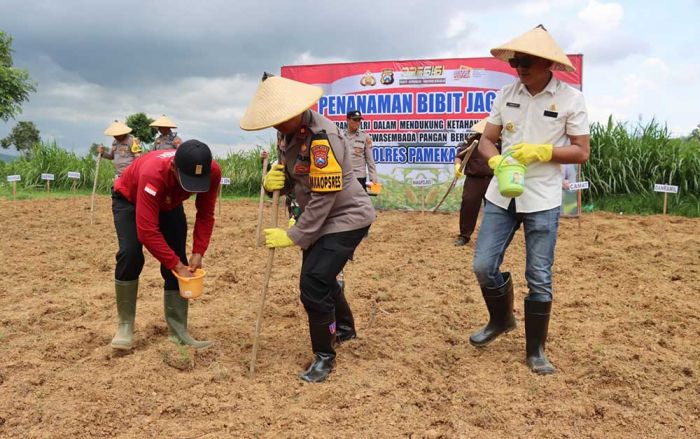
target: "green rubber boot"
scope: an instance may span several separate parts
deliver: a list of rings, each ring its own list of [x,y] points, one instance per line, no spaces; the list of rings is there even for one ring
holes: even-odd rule
[[[119,319],[117,332],[111,343],[111,348],[122,350],[130,350],[133,345],[133,335],[138,287],[138,280],[126,281],[115,280],[116,303]]]
[[[187,329],[188,311],[189,301],[181,297],[178,290],[165,290],[164,299],[164,308],[166,320],[170,333],[170,339],[178,343],[191,346],[197,349],[205,348],[211,345],[211,341],[200,341],[196,340],[190,336]]]

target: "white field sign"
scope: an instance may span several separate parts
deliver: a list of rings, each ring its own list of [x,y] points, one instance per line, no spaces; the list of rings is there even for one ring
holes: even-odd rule
[[[587,181],[580,181],[582,182],[571,183],[568,190],[571,191],[576,191],[589,189],[589,182]]]
[[[654,192],[671,193],[678,193],[679,188],[678,186],[663,184],[655,184],[654,187]]]
[[[220,181],[220,184],[223,185],[230,185],[231,183],[231,179],[226,177],[222,177]]]
[[[668,193],[677,194],[679,187],[674,185],[660,184],[654,184],[654,192],[660,192],[664,193],[664,197],[663,214],[665,215],[667,212],[668,197]]]
[[[21,175],[8,175],[7,177],[7,181],[10,182],[16,182],[21,181]]]
[[[67,175],[68,178],[73,179],[79,179],[81,178],[81,174],[82,173],[78,172],[69,171]]]

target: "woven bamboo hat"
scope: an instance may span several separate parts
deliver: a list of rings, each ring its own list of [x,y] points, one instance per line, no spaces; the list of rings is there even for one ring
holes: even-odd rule
[[[506,62],[513,57],[516,52],[524,53],[549,60],[553,62],[552,70],[562,70],[573,73],[575,69],[566,55],[547,31],[541,24],[533,29],[498,47],[491,49],[491,53],[494,57]]]
[[[124,135],[129,133],[133,130],[126,125],[116,120],[104,131],[104,135],[111,136],[115,136]]]
[[[164,115],[163,115],[150,124],[151,127],[162,127],[173,128],[177,128],[177,125]]]
[[[483,134],[487,123],[487,118],[483,118],[479,122],[472,126],[472,131],[481,134]]]
[[[268,128],[286,121],[302,113],[311,107],[323,95],[323,90],[319,87],[265,73],[262,80],[245,113],[240,122],[240,126],[243,130],[252,131]]]

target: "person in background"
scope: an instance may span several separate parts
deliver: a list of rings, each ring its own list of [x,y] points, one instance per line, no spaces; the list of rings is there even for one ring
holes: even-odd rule
[[[133,160],[141,155],[142,151],[139,139],[131,135],[132,128],[116,120],[105,130],[104,134],[108,136],[113,136],[114,140],[110,151],[106,153],[104,145],[100,145],[97,149],[98,154],[103,158],[114,161],[116,176],[119,177],[126,168]]]
[[[378,183],[378,178],[372,152],[372,141],[370,136],[359,128],[363,118],[360,111],[354,110],[347,112],[347,128],[344,134],[345,141],[352,154],[352,164],[355,175],[365,191],[367,191],[367,170],[369,170],[370,183]]]
[[[154,150],[175,149],[183,142],[172,129],[178,127],[171,120],[164,115],[163,115],[150,124],[151,127],[156,127],[159,132],[159,136],[155,139],[154,146]]]
[[[463,186],[463,191],[459,217],[459,235],[454,242],[456,246],[463,246],[470,242],[484,198],[488,186],[493,176],[493,172],[484,158],[478,150],[478,145],[469,158],[463,173],[460,168],[468,147],[474,141],[479,141],[487,122],[483,119],[472,127],[473,134],[469,136],[465,142],[459,145],[454,163],[455,175],[459,178],[466,174],[467,178]]]

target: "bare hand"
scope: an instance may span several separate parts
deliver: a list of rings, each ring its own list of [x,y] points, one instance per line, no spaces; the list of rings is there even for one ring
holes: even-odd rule
[[[260,155],[261,159],[264,159],[269,157],[269,155],[268,151],[264,150],[262,150]]]
[[[189,268],[180,262],[178,262],[178,264],[174,269],[174,270],[178,275],[179,276],[185,278],[193,277],[192,273]]]
[[[103,154],[105,149],[103,145],[99,145],[97,148],[97,153],[101,155]]]
[[[568,191],[570,188],[570,183],[567,179],[563,180],[562,186],[563,190]]]
[[[202,258],[201,254],[195,253],[193,253],[190,259],[190,263],[189,270],[193,274],[197,269],[201,269],[202,267]]]

